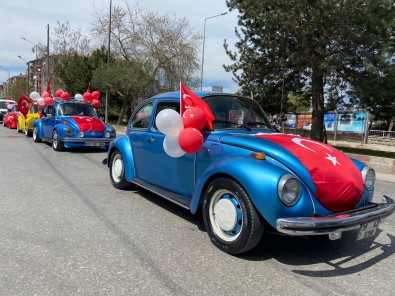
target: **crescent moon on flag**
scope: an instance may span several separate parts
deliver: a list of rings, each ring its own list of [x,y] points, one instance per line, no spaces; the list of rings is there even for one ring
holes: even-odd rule
[[[312,149],[304,145],[302,142],[303,141],[315,144],[321,146],[325,148],[331,152],[333,151],[326,145],[318,142],[301,138],[292,138],[292,141],[296,144],[304,148],[313,152],[317,152]]]
[[[27,108],[28,106],[28,102],[24,100],[22,102],[22,106],[23,108]]]

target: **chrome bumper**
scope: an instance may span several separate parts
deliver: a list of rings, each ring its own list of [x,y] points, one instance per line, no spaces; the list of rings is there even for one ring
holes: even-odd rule
[[[363,224],[390,216],[395,210],[394,200],[387,196],[383,196],[383,203],[372,203],[362,208],[333,215],[322,217],[307,217],[285,218],[278,219],[276,222],[276,228],[279,232],[296,236],[315,235],[322,235],[335,233],[339,233],[359,228]]]
[[[86,142],[103,143],[108,143],[112,142],[115,138],[62,138],[61,140],[65,142],[79,142],[83,143]]]

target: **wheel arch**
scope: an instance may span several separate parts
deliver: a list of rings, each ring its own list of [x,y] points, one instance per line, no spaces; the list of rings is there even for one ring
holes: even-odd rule
[[[112,141],[108,150],[107,161],[107,165],[109,168],[112,154],[117,150],[121,153],[123,158],[124,158],[125,174],[125,178],[129,183],[135,177],[134,168],[134,162],[130,143],[128,137],[125,135],[123,135],[116,138],[116,139]]]
[[[191,201],[190,211],[194,214],[198,211],[202,204],[204,193],[211,182],[215,179],[221,177],[226,177],[230,178],[239,184],[247,193],[260,216],[266,221],[273,220],[273,212],[276,212],[284,207],[277,195],[277,185],[282,176],[287,172],[283,169],[262,160],[258,160],[251,158],[241,157],[237,157],[212,166],[208,168],[198,181]]]

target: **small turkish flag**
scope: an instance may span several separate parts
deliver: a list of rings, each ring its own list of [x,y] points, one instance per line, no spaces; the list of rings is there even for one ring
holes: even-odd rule
[[[198,96],[181,83],[180,84],[180,89],[181,115],[182,116],[187,109],[194,107],[198,107],[204,111],[206,115],[206,122],[207,120],[206,127],[213,131],[213,126],[212,121],[214,120],[214,116],[211,111],[209,105]]]
[[[18,110],[22,113],[24,117],[26,117],[28,112],[30,108],[33,104],[33,101],[29,98],[22,94],[19,99],[17,105],[18,103]]]

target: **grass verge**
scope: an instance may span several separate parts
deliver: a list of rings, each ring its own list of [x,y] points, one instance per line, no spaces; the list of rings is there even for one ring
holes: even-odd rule
[[[395,152],[389,152],[374,150],[359,148],[348,147],[340,146],[332,146],[346,153],[350,153],[364,155],[375,156],[379,157],[390,158],[395,159]]]

